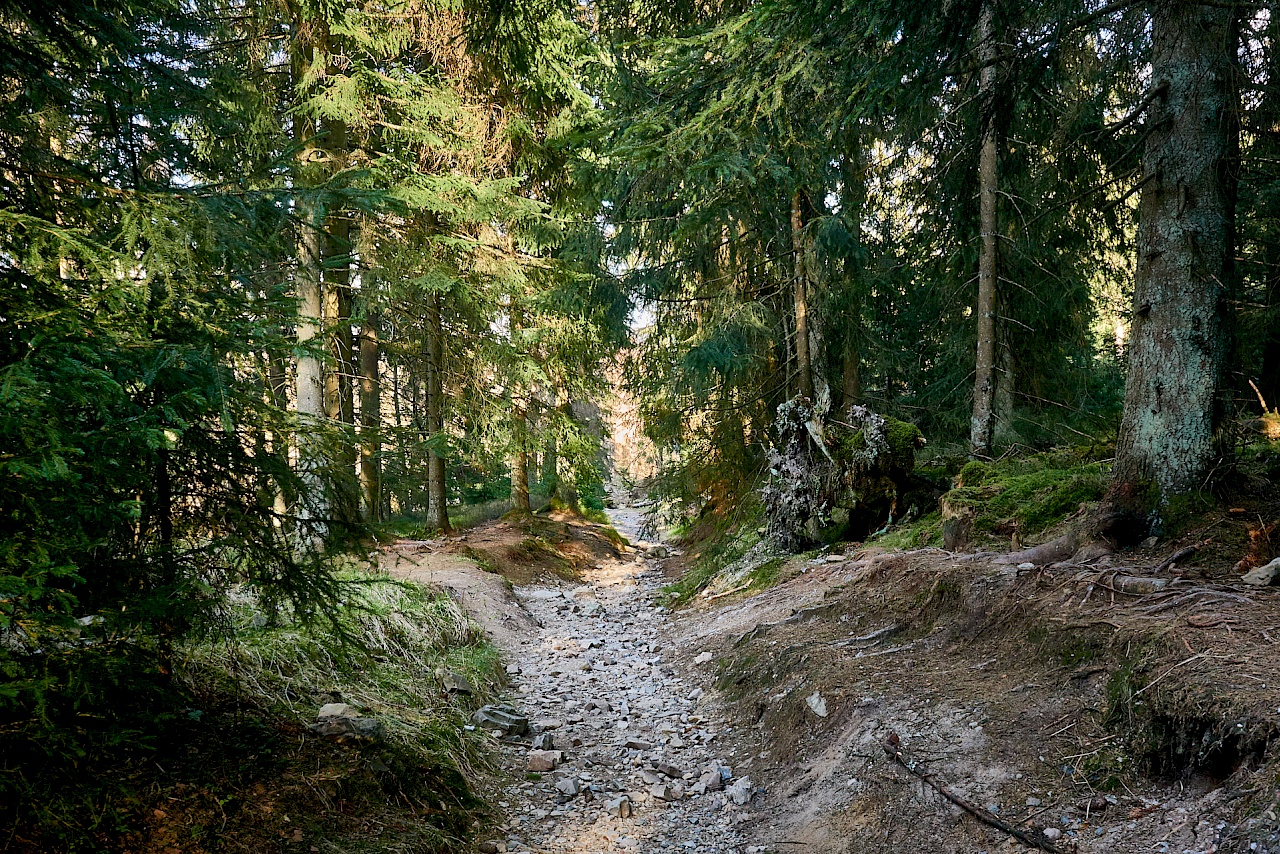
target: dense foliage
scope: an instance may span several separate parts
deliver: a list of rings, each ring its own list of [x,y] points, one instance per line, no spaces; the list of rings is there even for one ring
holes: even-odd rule
[[[1141,319],[1131,314],[1138,204],[1154,166],[1142,160],[1153,131],[1169,122],[1155,114],[1169,90],[1151,76],[1151,21],[1201,8],[1195,3],[863,3],[780,3],[718,5],[710,15],[683,15],[678,5],[652,21],[643,39],[618,34],[620,72],[610,80],[605,146],[610,166],[606,198],[629,289],[647,302],[653,318],[631,365],[654,439],[680,461],[667,485],[688,500],[728,483],[726,473],[760,466],[777,405],[803,389],[794,281],[806,280],[811,369],[819,396],[828,387],[834,407],[854,400],[918,423],[935,444],[967,443],[975,396],[974,355],[979,314],[980,190],[995,196],[994,397],[996,449],[1114,435],[1121,406],[1127,348]],[[1222,132],[1239,116],[1238,159],[1222,168],[1240,187],[1237,241],[1245,263],[1224,274],[1237,356],[1224,374],[1221,429],[1239,414],[1258,414],[1251,378],[1274,407],[1274,365],[1261,354],[1275,341],[1275,289],[1265,263],[1269,176],[1272,25],[1268,12],[1244,3],[1230,9],[1238,42],[1212,45],[1235,63],[1237,96]],[[997,170],[984,179],[978,151],[989,135],[995,141]]]
[[[605,438],[611,372],[619,372],[661,464],[657,488],[681,510],[732,509],[763,480],[789,400],[836,423],[853,403],[918,426],[931,443],[979,458],[1077,440],[1117,450],[1114,483],[1093,471],[1052,507],[1104,493],[1140,535],[1159,530],[1169,500],[1231,474],[1234,451],[1280,421],[1280,261],[1276,165],[1278,23],[1267,4],[1178,0],[773,1],[700,4],[450,0],[104,0],[94,3],[0,1],[0,732],[23,747],[5,752],[0,802],[21,791],[31,756],[76,757],[84,744],[142,730],[138,717],[177,707],[183,645],[234,635],[232,599],[295,626],[325,623],[341,638],[351,591],[335,562],[371,546],[389,519],[416,531],[448,531],[457,505],[503,499],[527,513],[532,491],[564,508],[598,508],[609,472]],[[1006,493],[1020,503],[1043,484],[1032,477]]]

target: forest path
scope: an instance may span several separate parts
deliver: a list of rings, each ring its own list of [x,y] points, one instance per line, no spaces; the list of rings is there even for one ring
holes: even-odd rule
[[[693,658],[681,641],[683,633],[670,612],[651,603],[663,580],[655,563],[644,556],[639,510],[628,508],[610,511],[615,528],[641,547],[639,551],[586,568],[581,584],[541,583],[516,589],[516,596],[541,625],[517,644],[501,637],[512,683],[512,703],[530,720],[534,746],[551,749],[549,755],[517,742],[502,742],[501,758],[513,781],[500,793],[504,836],[483,841],[479,850],[565,854],[667,851],[742,854],[766,850],[746,843],[741,825],[751,817],[752,782],[736,768],[731,728],[709,703],[710,664]],[[554,770],[533,773],[555,761]]]

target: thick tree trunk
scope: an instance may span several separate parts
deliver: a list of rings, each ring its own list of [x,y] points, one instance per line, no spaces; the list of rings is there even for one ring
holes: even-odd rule
[[[366,519],[371,522],[381,521],[382,500],[381,477],[381,383],[379,371],[380,349],[375,319],[367,313],[361,329],[359,352],[360,374],[360,424],[361,428],[360,463],[360,479],[365,508]]]
[[[1184,0],[1156,5],[1152,28],[1152,81],[1157,85],[1168,83],[1166,93],[1152,104],[1143,159],[1144,182],[1140,200],[1134,311],[1124,409],[1117,446],[1112,497],[1138,511],[1159,511],[1169,497],[1202,488],[1215,451],[1219,385],[1228,348],[1223,315],[1234,250],[1234,127],[1239,107],[1234,78],[1239,29],[1233,9]]]
[[[427,427],[433,438],[443,435],[444,390],[443,381],[444,364],[443,345],[443,330],[441,312],[441,296],[433,292],[428,299],[427,326],[427,348],[428,364],[427,387]],[[447,500],[445,462],[437,450],[430,450],[428,460],[428,524],[445,534],[452,531],[447,512]]]
[[[981,7],[978,29],[979,55],[983,64],[980,72],[981,138],[979,165],[979,217],[981,240],[979,252],[978,295],[976,308],[977,332],[975,383],[971,424],[971,453],[981,456],[990,456],[993,437],[993,399],[995,387],[995,322],[997,267],[997,226],[996,199],[998,175],[998,157],[995,104],[997,70],[994,19],[994,0],[986,0]]]
[[[797,374],[797,387],[800,395],[812,400],[814,396],[814,385],[810,347],[808,312],[808,295],[800,193],[796,192],[792,197],[790,215],[794,268],[793,296],[795,320],[795,347]]]

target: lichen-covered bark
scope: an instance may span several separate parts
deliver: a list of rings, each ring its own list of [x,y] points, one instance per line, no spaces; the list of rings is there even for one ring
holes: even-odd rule
[[[994,0],[985,0],[981,9],[978,28],[979,52],[983,65],[980,74],[980,91],[982,107],[982,137],[979,161],[979,197],[981,242],[979,254],[975,376],[974,398],[971,420],[971,446],[973,453],[985,456],[991,453],[994,429],[993,404],[995,388],[995,329],[997,244],[996,198],[998,174],[998,155],[994,109],[996,78],[996,48],[994,28]]]
[[[1123,416],[1118,442],[1113,493],[1125,492],[1156,509],[1167,497],[1201,488],[1213,456],[1217,397],[1227,346],[1222,310],[1232,269],[1234,197],[1232,158],[1237,101],[1233,81],[1238,31],[1233,9],[1183,0],[1157,5],[1153,19],[1153,86],[1166,86],[1163,96],[1155,100],[1147,119],[1149,131],[1143,158],[1144,183],[1140,200],[1133,327]]]

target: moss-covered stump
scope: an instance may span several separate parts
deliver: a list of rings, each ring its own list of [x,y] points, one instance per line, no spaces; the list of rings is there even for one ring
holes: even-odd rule
[[[900,497],[907,491],[915,462],[915,452],[926,440],[914,425],[883,416],[855,404],[836,417],[818,415],[807,398],[798,397],[780,406],[777,414],[778,446],[770,453],[771,478],[763,493],[769,536],[783,547],[798,550],[843,539],[861,539],[900,515]]]

